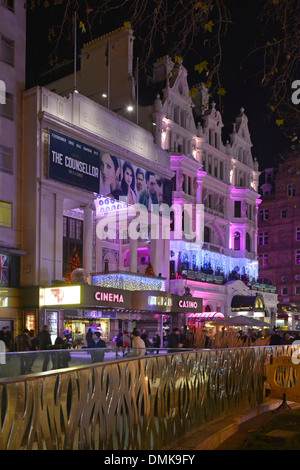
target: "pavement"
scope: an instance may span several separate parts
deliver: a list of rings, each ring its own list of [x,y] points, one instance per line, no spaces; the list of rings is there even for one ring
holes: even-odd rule
[[[262,406],[252,409],[246,409],[222,418],[211,423],[206,424],[186,434],[174,442],[171,446],[167,446],[165,450],[191,451],[206,450],[238,450],[243,448],[247,442],[249,437],[249,433],[259,430],[263,426],[277,413],[277,409],[283,402],[279,400],[268,399]],[[300,409],[300,403],[288,402],[291,409]]]

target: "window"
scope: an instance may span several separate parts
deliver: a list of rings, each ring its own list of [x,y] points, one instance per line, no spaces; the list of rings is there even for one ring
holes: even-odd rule
[[[287,210],[282,210],[281,213],[281,217],[282,219],[286,219],[287,217]]]
[[[220,179],[223,180],[224,180],[224,163],[222,162],[220,162]]]
[[[283,283],[287,283],[289,280],[289,276],[285,275],[283,275],[281,276],[281,280]]]
[[[235,201],[234,208],[234,217],[239,218],[241,217],[241,201]]]
[[[218,175],[218,161],[216,158],[214,161],[214,175],[217,179]]]
[[[251,251],[251,239],[249,234],[247,232],[246,235],[246,251],[250,253]]]
[[[12,94],[8,93],[6,93],[6,103],[4,104],[0,104],[0,116],[13,120],[14,118],[14,98]]]
[[[0,51],[0,60],[8,64],[13,65],[14,65],[14,50],[15,48],[14,41],[9,39],[1,34]]]
[[[0,226],[10,228],[12,227],[12,204],[8,202],[2,201],[0,201]]]
[[[300,227],[297,227],[296,230],[296,241],[300,241]]]
[[[0,145],[0,172],[11,174],[13,174],[13,149]]]
[[[300,265],[300,250],[297,250],[296,253],[296,265]]]
[[[212,172],[212,158],[210,155],[208,158],[208,172],[211,176]]]
[[[234,235],[234,250],[240,250],[241,248],[240,244],[241,240],[241,236],[239,232],[235,232]]]
[[[300,295],[300,286],[296,286],[295,289],[295,293],[296,295]]]
[[[210,228],[206,226],[204,228],[204,243],[210,243],[211,239],[211,235]]]
[[[262,253],[264,254],[260,254],[258,258],[259,260],[259,267],[262,268],[267,268],[269,264],[268,253]]]
[[[259,246],[268,245],[268,232],[261,232],[260,234],[259,232],[258,239],[258,244]]]
[[[296,192],[296,189],[295,184],[289,184],[287,188],[287,196],[290,197],[294,197]]]
[[[284,295],[282,296],[287,295],[288,295],[288,287],[282,287],[281,290],[281,295]]]
[[[206,155],[207,154],[203,153],[202,160],[203,170],[206,171]]]
[[[70,258],[72,253],[75,248],[81,261],[83,257],[83,221],[81,220],[68,217],[64,216],[63,221],[63,276],[65,274],[70,262]]]
[[[269,210],[267,209],[263,209],[259,211],[259,219],[260,221],[264,221],[269,219]]]

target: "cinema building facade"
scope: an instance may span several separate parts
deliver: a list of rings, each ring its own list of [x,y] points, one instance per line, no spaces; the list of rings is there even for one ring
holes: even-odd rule
[[[161,334],[176,326],[184,326],[206,316],[219,318],[239,314],[236,302],[239,296],[254,297],[253,284],[258,278],[257,248],[258,164],[252,158],[250,137],[244,109],[237,118],[229,141],[224,145],[221,138],[222,119],[213,102],[209,103],[207,92],[201,85],[194,103],[190,97],[186,69],[165,57],[154,64],[154,80],[156,91],[161,88],[150,103],[139,103],[139,126],[134,115],[131,122],[122,111],[121,103],[137,100],[134,94],[120,71],[119,102],[114,103],[115,112],[95,98],[90,99],[93,90],[63,93],[68,88],[64,82],[55,82],[47,87],[36,87],[25,92],[23,100],[22,209],[22,247],[25,253],[21,262],[21,281],[24,294],[23,325],[30,323],[37,332],[46,322],[53,326],[53,335],[60,334],[66,326],[84,335],[88,327],[101,327],[106,340],[111,340],[120,328],[129,330],[134,326],[147,329],[151,338],[159,330]],[[156,236],[143,224],[140,238],[131,237],[127,226],[134,218],[129,209],[140,203],[152,215],[152,206],[177,205],[184,215],[169,220],[169,236]],[[268,292],[267,303],[265,293],[261,288],[262,308],[254,312],[250,303],[245,315],[258,316],[271,323],[277,304],[277,294]],[[64,283],[71,256],[75,251],[87,276],[87,283],[68,285]],[[105,38],[99,38],[82,50],[83,56],[103,53],[97,63],[105,60]],[[122,28],[116,32],[119,46],[129,43],[127,61],[132,63],[131,42],[132,32]],[[156,214],[155,226],[160,234],[166,226],[162,215]],[[119,218],[113,228],[102,230],[108,215]],[[202,210],[199,234],[193,225],[200,206]],[[192,212],[185,217],[184,205],[191,207]],[[82,67],[88,67],[89,63],[81,60]],[[197,242],[188,236],[196,233]],[[112,56],[111,65],[113,71],[114,61]]]

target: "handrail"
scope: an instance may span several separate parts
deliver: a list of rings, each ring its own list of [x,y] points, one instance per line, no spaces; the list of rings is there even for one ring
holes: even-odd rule
[[[270,356],[292,355],[293,346],[264,346],[245,348],[177,351],[169,354],[156,354],[97,363],[20,377],[0,380],[0,450],[36,450],[40,449],[57,450],[93,449],[108,450],[146,450],[161,449],[186,432],[226,414],[249,407],[256,407],[264,401],[264,372]]]

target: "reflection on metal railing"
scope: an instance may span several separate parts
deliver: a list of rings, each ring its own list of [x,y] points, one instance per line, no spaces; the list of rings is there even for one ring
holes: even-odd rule
[[[111,362],[98,363],[15,378],[0,379],[0,449],[57,450],[86,449],[119,450],[161,449],[186,432],[227,413],[260,404],[264,397],[264,366],[270,355],[286,354],[288,347],[261,347],[236,349],[184,351],[172,354],[160,354]]]

